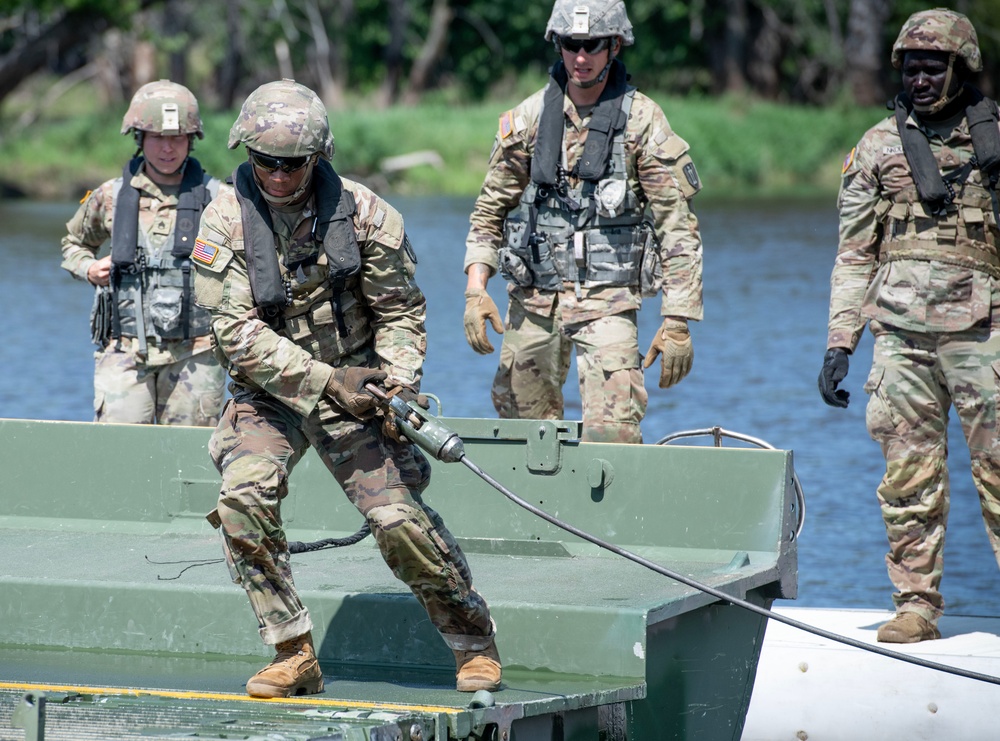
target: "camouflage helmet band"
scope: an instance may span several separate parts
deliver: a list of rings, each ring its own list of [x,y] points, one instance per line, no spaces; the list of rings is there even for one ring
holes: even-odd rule
[[[903,25],[892,49],[891,62],[894,68],[900,69],[905,53],[911,51],[935,51],[954,55],[962,60],[970,72],[978,72],[982,70],[982,59],[976,31],[969,19],[961,13],[945,8],[936,8],[912,14]]]
[[[623,46],[634,44],[633,28],[628,18],[623,0],[555,0],[545,33],[545,40],[552,41],[557,37],[579,39],[607,37],[621,37]]]
[[[318,153],[329,159],[334,155],[334,143],[325,106],[312,90],[289,79],[264,84],[251,93],[244,102],[239,115],[231,128],[228,145],[233,150],[242,143],[259,152],[277,157],[298,157]]]
[[[121,130],[122,135],[132,132],[147,132],[170,136],[175,135],[195,135],[203,139],[202,123],[196,97],[184,86],[164,79],[144,85],[136,91],[123,118]]]

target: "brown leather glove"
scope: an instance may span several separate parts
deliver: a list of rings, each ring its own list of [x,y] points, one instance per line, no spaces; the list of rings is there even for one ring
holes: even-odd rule
[[[428,398],[409,387],[403,386],[397,386],[387,392],[387,396],[391,397],[396,396],[406,402],[415,401],[417,405],[424,409],[429,409],[430,405]],[[404,436],[400,432],[396,424],[396,417],[393,413],[380,410],[378,413],[382,420],[382,429],[385,435],[398,442],[404,442]]]
[[[659,381],[659,388],[668,388],[681,380],[690,372],[693,362],[693,348],[686,320],[666,317],[653,339],[644,359],[643,368],[650,368],[657,356],[661,354],[661,369]]]
[[[465,291],[466,303],[464,318],[465,334],[467,341],[474,351],[480,354],[491,354],[495,349],[488,339],[486,329],[486,320],[489,320],[495,332],[502,335],[504,331],[503,323],[498,308],[486,290],[477,288]]]
[[[325,394],[354,416],[360,418],[370,418],[372,410],[376,407],[376,399],[363,388],[369,383],[376,383],[385,379],[387,375],[384,370],[370,368],[349,366],[335,368],[326,387]]]

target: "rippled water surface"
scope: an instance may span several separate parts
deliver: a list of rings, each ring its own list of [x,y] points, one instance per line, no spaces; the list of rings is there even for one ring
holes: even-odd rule
[[[867,334],[856,354],[846,384],[853,402],[847,411],[824,406],[815,387],[824,348],[830,270],[836,248],[836,215],[832,201],[812,205],[707,205],[699,209],[705,247],[705,321],[692,326],[695,358],[693,373],[673,390],[658,390],[655,374],[646,378],[651,400],[642,433],[651,443],[674,431],[718,426],[762,438],[777,447],[794,450],[795,467],[807,497],[807,519],[799,544],[799,605],[891,608],[891,588],[884,569],[885,537],[874,493],[884,467],[880,452],[865,432],[863,383],[871,360],[871,339]],[[92,292],[60,269],[59,241],[77,204],[0,201],[0,308],[4,317],[0,417],[79,420],[92,419],[92,353],[87,326]],[[498,355],[479,357],[466,345],[462,328],[464,278],[462,263],[471,199],[390,198],[402,212],[419,258],[417,278],[428,298],[429,351],[423,388],[440,396],[448,416],[494,417],[488,395]],[[943,587],[949,613],[1000,615],[1000,574],[987,542],[969,469],[968,453],[956,419],[950,426],[952,498]],[[650,300],[640,315],[640,338],[644,350],[659,322],[657,302]],[[573,382],[567,384],[567,417],[579,417],[579,397]],[[505,292],[496,278],[489,289],[503,310]],[[1,501],[18,493],[4,490]]]

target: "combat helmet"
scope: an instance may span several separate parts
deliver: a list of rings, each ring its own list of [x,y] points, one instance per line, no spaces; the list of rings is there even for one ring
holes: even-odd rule
[[[545,31],[545,40],[552,41],[555,37],[582,39],[620,36],[623,46],[634,44],[633,28],[628,18],[623,0],[556,0]]]
[[[276,157],[300,157],[320,153],[329,160],[334,155],[334,140],[330,129],[326,108],[315,92],[291,79],[283,79],[262,85],[252,92],[243,103],[240,113],[230,131],[228,147],[233,150],[242,143],[253,150]]]
[[[189,89],[184,86],[164,79],[141,86],[135,93],[123,118],[121,134],[148,132],[169,136],[180,135],[195,135],[199,138],[203,138],[202,123],[196,98]]]
[[[904,54],[908,51],[936,51],[948,53],[962,59],[970,72],[979,72],[983,66],[976,30],[966,16],[953,10],[945,8],[937,8],[915,13],[909,17],[903,26],[892,48],[891,57],[892,66],[897,69],[901,68]]]

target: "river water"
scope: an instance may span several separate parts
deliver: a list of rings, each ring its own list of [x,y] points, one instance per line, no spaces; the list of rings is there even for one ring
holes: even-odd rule
[[[874,492],[884,470],[880,451],[865,431],[863,384],[871,361],[872,343],[868,334],[855,354],[846,385],[853,398],[847,411],[825,406],[817,391],[816,380],[824,350],[830,271],[836,248],[836,213],[832,201],[812,204],[707,204],[698,208],[704,240],[705,320],[691,327],[696,357],[692,374],[672,390],[659,390],[653,373],[646,378],[650,402],[642,433],[650,443],[676,431],[718,426],[764,439],[778,448],[794,450],[795,468],[806,496],[806,522],[799,543],[799,605],[891,608],[891,587],[884,568],[885,537]],[[93,292],[60,269],[60,237],[77,204],[0,200],[0,309],[5,320],[0,347],[0,417],[87,421],[92,419],[92,353],[87,322]],[[419,260],[417,278],[428,299],[429,348],[423,389],[441,396],[447,416],[493,417],[490,387],[498,356],[477,356],[465,343],[462,325],[464,278],[462,263],[471,199],[397,197],[389,199],[403,214]],[[969,455],[953,414],[949,460],[952,482],[952,505],[946,549],[943,588],[949,614],[1000,615],[1000,574],[986,538],[969,469]],[[640,316],[640,340],[644,351],[659,323],[657,299],[648,301]],[[567,417],[580,418],[574,365],[567,388]],[[493,279],[489,290],[503,311],[507,304],[500,279]]]

